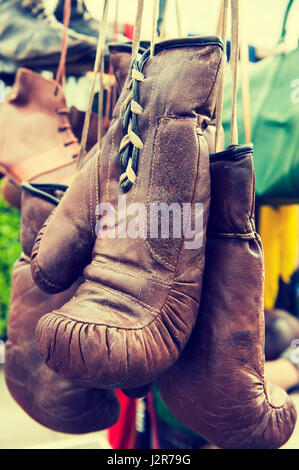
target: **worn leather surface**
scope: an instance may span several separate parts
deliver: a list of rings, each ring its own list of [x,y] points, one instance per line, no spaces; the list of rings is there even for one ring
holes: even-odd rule
[[[0,26],[1,55],[11,59],[20,66],[27,66],[31,67],[37,65],[48,67],[53,65],[57,67],[61,52],[61,48],[64,26],[56,20],[53,15],[42,14],[38,16],[33,14],[30,8],[23,8],[21,0],[1,0],[0,5],[0,15],[1,19]],[[68,44],[67,63],[75,62],[84,57],[94,55],[96,50],[96,40],[95,38],[80,34],[69,28],[68,33]]]
[[[132,48],[132,44],[125,44],[119,43],[113,44],[112,42],[109,46],[110,61],[117,84],[120,91],[122,90],[128,75],[131,63]],[[207,142],[209,151],[211,153],[215,151],[215,133],[216,135],[215,118],[207,125],[205,122],[203,129],[203,134]],[[224,131],[222,125],[220,129],[219,144],[220,148],[224,147]],[[148,45],[144,45],[145,49],[149,47]]]
[[[201,129],[204,119],[212,119],[222,66],[222,43],[216,38],[190,39],[168,42],[157,47],[157,53],[146,62],[143,72],[146,78],[140,85],[140,102],[143,112],[138,121],[139,133],[145,147],[140,151],[136,183],[126,194],[127,207],[133,202],[140,202],[149,207],[150,203],[190,203],[193,217],[196,203],[203,204],[202,245],[196,249],[186,249],[183,237],[176,239],[170,229],[170,238],[96,238],[95,229],[97,219],[95,212],[98,202],[108,202],[117,208],[118,197],[123,195],[119,182],[121,172],[118,149],[123,133],[119,117],[120,107],[130,92],[127,81],[117,105],[111,126],[103,141],[100,160],[97,154],[90,159],[67,192],[60,205],[37,238],[32,254],[32,274],[39,286],[49,292],[57,292],[68,287],[85,265],[85,281],[78,289],[75,296],[61,308],[42,317],[37,326],[36,339],[42,358],[53,370],[82,384],[115,388],[141,386],[153,380],[174,363],[187,342],[196,319],[200,297],[205,248],[205,231],[209,209],[210,191],[209,158],[207,144]]]
[[[276,360],[283,352],[283,351],[290,347],[293,340],[299,340],[299,322],[296,317],[286,311],[279,309],[265,309],[265,356],[266,360]]]
[[[84,433],[96,431],[110,427],[119,419],[119,406],[118,401],[113,391],[88,388],[81,387],[61,377],[49,369],[40,358],[35,342],[34,335],[35,326],[41,315],[64,304],[75,292],[82,279],[77,281],[70,289],[60,294],[50,295],[43,292],[35,284],[31,276],[30,261],[29,257],[36,234],[44,220],[53,209],[53,204],[31,194],[23,190],[22,205],[21,240],[24,252],[14,265],[12,279],[12,288],[8,326],[8,339],[6,343],[4,372],[7,385],[12,396],[27,414],[44,426],[56,431],[68,433]]]
[[[48,182],[69,184],[74,177],[76,170],[76,157],[79,151],[79,144],[72,131],[67,112],[58,114],[59,110],[67,109],[63,89],[53,80],[47,79],[38,74],[20,67],[17,74],[15,83],[1,111],[0,118],[0,171],[18,183],[23,181]]]
[[[221,448],[277,448],[287,441],[293,431],[296,420],[296,410],[287,393],[278,387],[264,382],[264,330],[263,297],[264,269],[262,247],[254,225],[254,174],[250,146],[236,146],[211,158],[211,205],[207,239],[206,260],[201,302],[197,322],[188,344],[177,362],[159,381],[159,389],[165,403],[180,422]]]

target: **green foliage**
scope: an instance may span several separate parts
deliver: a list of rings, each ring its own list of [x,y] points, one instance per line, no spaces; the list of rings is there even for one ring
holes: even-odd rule
[[[0,339],[5,338],[9,307],[12,269],[14,263],[21,253],[21,248],[19,239],[20,223],[20,213],[19,211],[8,206],[0,196]]]

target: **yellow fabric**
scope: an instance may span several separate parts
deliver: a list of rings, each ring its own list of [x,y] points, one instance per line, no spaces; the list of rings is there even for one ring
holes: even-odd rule
[[[266,309],[273,308],[277,297],[280,277],[286,283],[290,282],[290,278],[294,271],[296,266],[298,227],[298,210],[296,205],[276,207],[266,206],[261,207],[260,212],[259,233],[262,239],[264,252],[265,268],[265,285],[264,304]]]

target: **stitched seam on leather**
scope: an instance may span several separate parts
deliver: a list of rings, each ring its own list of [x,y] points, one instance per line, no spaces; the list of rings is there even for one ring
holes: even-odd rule
[[[99,286],[105,290],[109,292],[112,292],[117,293],[118,296],[123,297],[128,301],[136,304],[143,308],[144,308],[154,314],[159,314],[160,312],[161,311],[153,307],[148,304],[141,301],[129,294],[121,292],[119,290],[109,287],[105,286],[101,283],[98,281],[94,281],[89,279],[84,282],[95,284]]]
[[[252,160],[252,156],[251,158],[251,164],[252,162],[251,169],[251,178],[253,179],[252,190],[252,197],[251,210],[249,218],[250,224],[253,231],[255,229],[254,224],[254,212],[255,194],[255,175]]]
[[[145,242],[147,245],[149,250],[154,258],[159,260],[164,267],[168,268],[171,272],[175,271],[177,263],[174,264],[170,263],[164,258],[157,254],[156,250],[153,248],[151,246],[146,238]],[[160,122],[157,127],[154,139],[153,146],[153,156],[151,166],[150,181],[150,185],[147,198],[147,203],[150,197],[152,190],[152,183],[153,179],[152,176],[154,169],[154,163],[156,152],[155,153],[156,147],[157,139],[159,132]],[[193,117],[188,117],[184,118],[175,116],[170,118],[166,117],[165,118],[167,120],[191,120],[191,124],[194,120],[195,122],[196,117],[192,118]],[[182,249],[182,245],[178,254],[178,259]],[[195,186],[193,191],[192,202],[194,197]],[[183,237],[182,243],[183,245],[184,239]],[[198,165],[199,163],[199,156],[198,158]],[[198,174],[198,167],[197,169],[197,176]],[[199,177],[196,177],[196,181],[197,179]]]
[[[170,287],[172,283],[171,280],[169,283],[164,280],[154,277],[147,277],[140,275],[141,274],[136,275],[129,273],[127,273],[121,270],[116,268],[112,268],[105,263],[102,262],[97,260],[93,260],[93,263],[95,263],[101,266],[101,268],[118,273],[138,279],[143,279],[147,281],[151,282],[155,284],[161,285],[164,287]]]
[[[49,286],[54,287],[60,289],[64,286],[62,285],[60,285],[54,284],[47,280],[44,275],[38,263],[37,256],[32,262],[31,260],[31,265],[32,263],[35,269],[35,272],[38,272],[43,282]]]
[[[89,195],[88,214],[89,222],[92,234],[92,235],[95,239],[93,223],[92,222],[92,181],[93,171],[92,173],[93,166],[93,162],[92,162],[89,169]],[[83,199],[82,197],[81,202]],[[81,204],[82,206],[82,203]]]
[[[196,134],[197,140],[197,147],[198,145],[197,152],[197,169],[196,176],[194,184],[193,192],[192,196],[191,203],[192,204],[194,200],[197,183],[200,177],[200,173],[199,168],[200,164],[200,160],[201,154],[200,156],[201,149],[200,140],[200,136]],[[177,260],[174,271],[176,271],[178,264],[179,264],[181,255],[182,255],[184,242],[185,242],[185,237],[182,237],[181,247],[178,254]],[[189,216],[190,218],[191,216],[191,210]],[[201,138],[205,140],[204,136]],[[207,155],[207,158],[209,158],[209,155]],[[195,126],[196,128],[196,124],[195,122]],[[207,148],[207,152],[208,154],[208,150]],[[173,282],[174,284],[174,280],[173,278]]]
[[[93,211],[93,196],[94,192],[96,193],[95,197],[96,201],[96,205],[97,205],[98,199],[98,178],[97,174],[98,164],[99,152],[97,152],[95,156],[94,156],[90,166],[89,175],[89,221],[92,233],[93,238],[95,241],[96,237],[95,228],[95,215]]]
[[[108,168],[107,176],[106,191],[106,201],[110,202],[109,201],[109,194],[110,178],[111,164],[113,156],[114,148],[115,144],[114,143],[115,132],[113,123],[112,125],[111,123],[111,147],[109,155]]]
[[[205,106],[209,99],[211,94],[212,94],[214,88],[216,84],[216,83],[220,68],[221,68],[223,60],[223,54],[220,58],[216,73],[214,78],[214,82],[211,88],[210,93],[209,93],[207,98],[205,102],[202,106],[203,107]]]
[[[95,178],[96,196],[96,207],[95,205],[96,209],[99,203],[99,193],[100,189],[99,178],[99,173],[100,161],[99,163],[100,155],[100,149],[97,153],[97,157],[96,159],[97,165],[96,163]],[[94,216],[94,236],[96,240],[96,236],[95,229],[96,223],[99,219],[99,215],[98,218],[95,213]]]
[[[110,329],[114,328],[115,329],[127,331],[137,331],[141,330],[145,331],[151,327],[152,323],[155,323],[160,320],[161,322],[162,313],[171,296],[171,291],[178,292],[174,289],[170,288],[167,298],[161,309],[158,314],[154,314],[154,318],[146,325],[138,328],[132,328],[122,327],[114,325],[109,325],[101,323],[97,323],[86,320],[80,320],[74,319],[69,316],[58,311],[54,311],[43,316],[43,321],[46,317],[53,316],[58,317],[62,317],[62,321],[74,322],[76,324],[84,324],[96,326],[103,327]],[[111,313],[111,310],[108,310],[105,306],[101,305],[101,308],[110,313]],[[172,339],[172,334],[167,328],[167,331]],[[150,311],[150,313],[153,313],[149,308],[143,307],[146,310]],[[194,300],[192,296],[186,295],[188,297],[193,300]],[[94,282],[89,280],[85,282]],[[101,287],[105,288],[101,284]],[[118,295],[120,293],[117,291]]]
[[[230,233],[212,232],[208,232],[208,236],[218,237],[223,238],[235,238],[247,240],[248,239],[256,239],[256,233],[254,232],[249,233],[245,234],[239,233]]]
[[[74,319],[69,316],[58,311],[53,311],[43,316],[43,321],[47,316],[47,318],[51,316],[54,317],[61,317],[61,322],[66,321],[69,323],[73,322],[73,323],[77,324],[90,325],[98,327],[103,327],[107,329],[112,329],[112,328],[123,331],[135,331],[144,330],[149,327],[152,323],[156,321],[158,315],[155,315],[153,319],[146,325],[139,328],[130,328],[113,325],[109,325],[102,323],[97,323],[86,320],[80,320]],[[109,310],[101,304],[101,308],[106,311],[110,313],[111,313],[111,310]]]

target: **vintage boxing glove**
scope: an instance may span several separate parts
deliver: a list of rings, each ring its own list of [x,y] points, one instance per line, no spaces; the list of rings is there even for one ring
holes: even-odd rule
[[[177,362],[159,381],[159,389],[165,403],[179,421],[221,448],[277,448],[287,441],[293,431],[296,419],[296,410],[285,391],[264,381],[264,329],[263,296],[264,270],[262,247],[254,226],[254,173],[252,159],[252,145],[232,146],[226,150],[211,156],[211,203],[207,239],[206,260],[200,308],[196,324],[188,344]]]
[[[107,428],[114,424],[119,418],[119,406],[117,398],[112,390],[104,390],[81,387],[63,378],[49,369],[40,358],[35,342],[34,333],[36,324],[41,315],[59,307],[69,300],[82,280],[78,280],[70,289],[62,293],[53,295],[47,294],[40,290],[35,284],[31,277],[30,256],[32,245],[40,226],[58,201],[55,192],[64,190],[64,186],[56,185],[25,185],[33,193],[23,190],[22,205],[21,240],[24,252],[14,265],[12,279],[12,287],[8,328],[8,339],[6,343],[4,371],[6,383],[13,398],[25,411],[31,417],[41,424],[53,430],[68,433],[84,433],[96,431]]]
[[[205,233],[209,208],[210,190],[209,160],[207,144],[201,132],[205,122],[209,122],[213,116],[222,66],[222,41],[214,37],[193,37],[156,43],[154,56],[150,57],[149,50],[135,59],[116,108],[114,118],[102,145],[100,158],[97,154],[89,160],[67,192],[62,202],[40,232],[32,252],[32,274],[38,285],[49,292],[57,292],[69,287],[84,267],[85,282],[79,287],[74,297],[60,309],[55,310],[42,317],[37,326],[36,339],[42,358],[53,370],[82,384],[99,387],[126,388],[143,385],[152,381],[174,363],[187,342],[196,319],[200,297],[205,248]],[[158,233],[167,218],[143,217],[158,208],[158,204],[180,210],[179,224],[171,224],[176,217],[170,213],[169,235],[164,238]],[[136,223],[136,202],[140,217]],[[196,227],[190,236],[190,223]],[[130,209],[122,210],[122,204]]]

